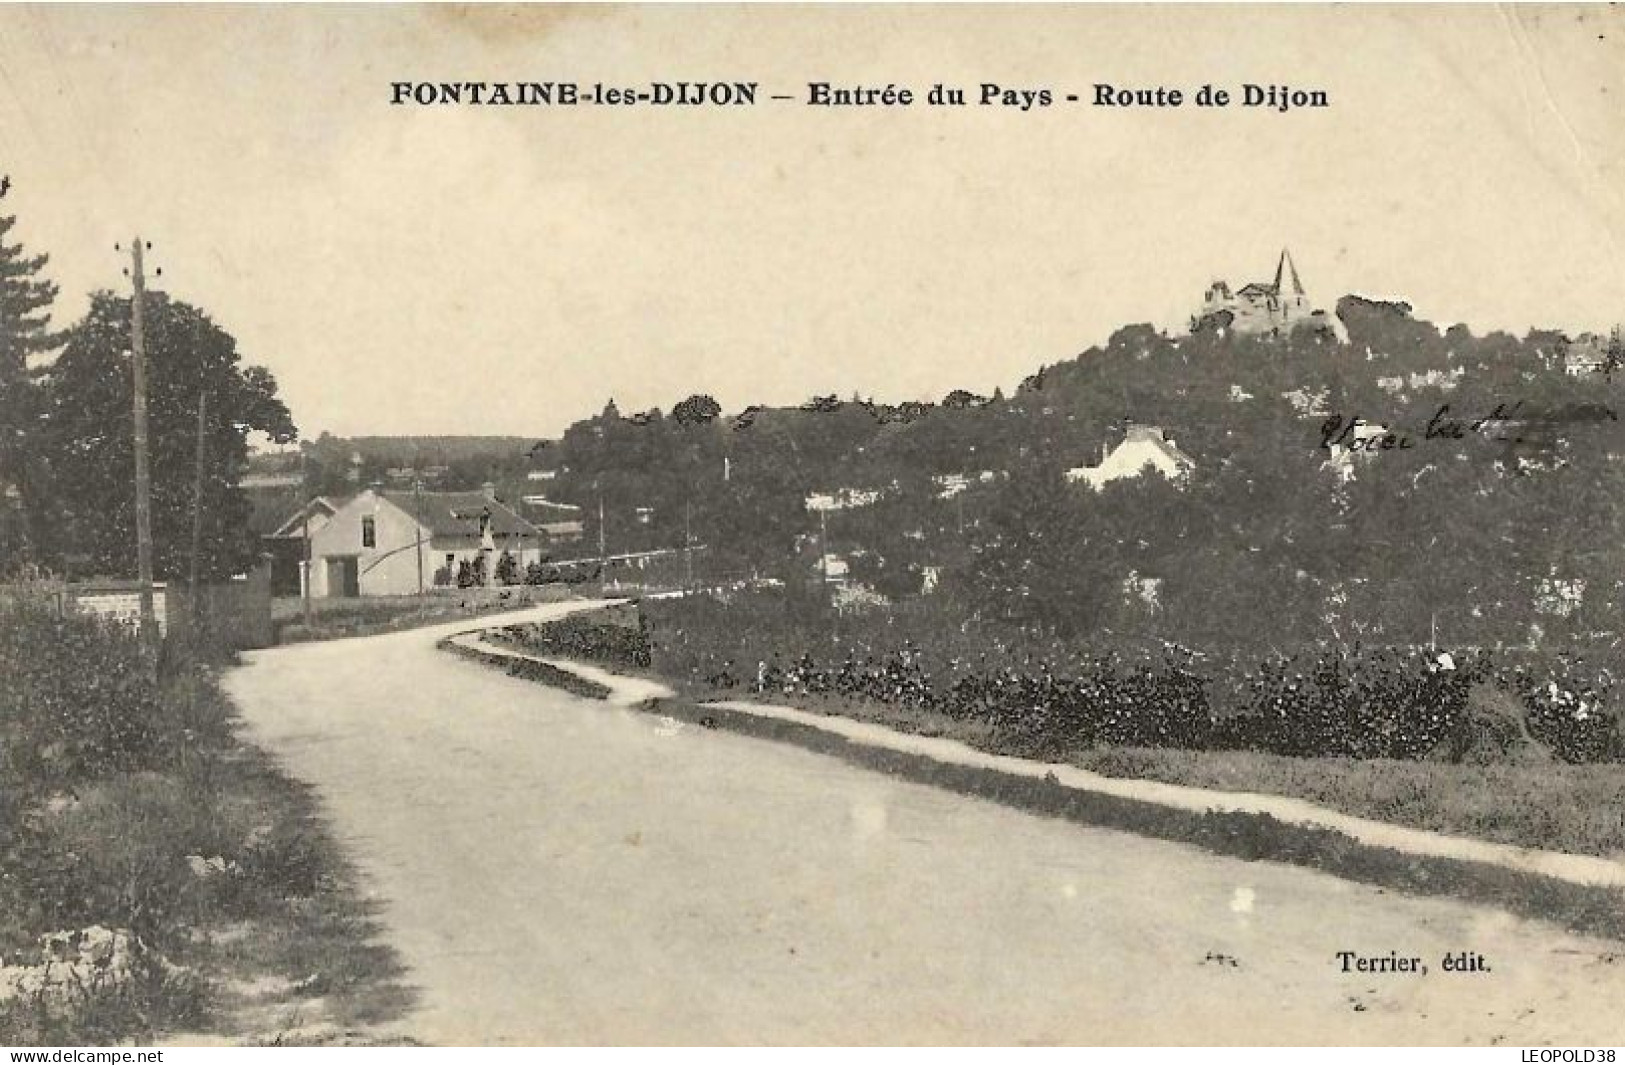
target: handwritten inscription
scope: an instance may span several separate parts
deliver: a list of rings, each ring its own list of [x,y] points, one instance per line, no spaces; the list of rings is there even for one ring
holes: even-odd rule
[[[1439,406],[1420,432],[1421,441],[1460,440],[1475,437],[1491,441],[1521,443],[1529,439],[1537,439],[1559,425],[1616,422],[1619,415],[1611,408],[1598,404],[1578,404],[1552,409],[1536,408],[1520,400],[1509,404],[1499,402],[1491,412],[1477,417],[1453,412],[1450,403]],[[1321,423],[1318,449],[1325,450],[1338,448],[1354,452],[1374,452],[1415,448],[1416,433],[1393,429],[1357,414],[1350,416],[1334,413]]]

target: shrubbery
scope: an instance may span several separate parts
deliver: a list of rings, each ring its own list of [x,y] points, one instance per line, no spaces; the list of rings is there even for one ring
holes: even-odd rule
[[[1514,693],[1523,705],[1529,734],[1566,762],[1614,760],[1623,753],[1617,717],[1611,706],[1612,674],[1571,657],[1459,652],[1442,654],[1421,648],[1304,647],[1287,654],[1235,648],[1203,651],[1157,646],[1070,646],[1011,633],[951,626],[919,614],[844,616],[808,613],[764,595],[741,594],[725,602],[710,597],[647,604],[649,654],[656,670],[703,687],[783,697],[826,697],[916,708],[991,727],[1015,748],[1036,752],[1095,746],[1254,750],[1282,755],[1420,759],[1462,746],[1460,738],[1473,727],[1468,696],[1475,684],[1492,684]],[[587,619],[575,619],[575,654],[607,660]]]
[[[171,638],[155,671],[144,660],[135,636],[118,625],[77,614],[59,615],[48,601],[0,596],[0,1042],[13,1045],[102,1043],[199,1023],[208,991],[198,968],[200,928],[257,918],[317,889],[299,881],[295,850],[326,843],[308,828],[243,797],[244,782],[253,772],[230,729],[230,708],[200,647]],[[313,866],[331,869],[334,856],[322,852]]]
[[[157,690],[140,656],[137,643],[98,618],[71,614],[60,618],[48,607],[25,600],[0,600],[0,719],[0,775],[8,790],[17,789],[25,794],[100,778],[112,772],[150,766],[166,749]]]
[[[645,621],[636,609],[611,608],[603,611],[571,615],[552,622],[510,627],[502,631],[511,639],[533,652],[599,662],[613,667],[630,668],[648,668],[651,663],[651,647]]]

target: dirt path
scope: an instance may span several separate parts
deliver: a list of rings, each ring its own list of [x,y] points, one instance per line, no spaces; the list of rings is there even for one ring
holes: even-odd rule
[[[424,999],[403,1030],[433,1043],[986,1043],[990,1042],[1611,1043],[1625,1042],[1625,961],[1608,945],[1462,904],[1402,897],[1291,867],[1218,858],[1188,848],[1050,820],[875,774],[800,750],[580,699],[435,650],[434,640],[464,625],[259,652],[227,678],[252,734],[320,792],[337,829],[386,905],[384,917]],[[1337,952],[1421,957],[1428,975],[1343,973]],[[1453,950],[1485,955],[1491,973],[1444,974],[1440,959]]]

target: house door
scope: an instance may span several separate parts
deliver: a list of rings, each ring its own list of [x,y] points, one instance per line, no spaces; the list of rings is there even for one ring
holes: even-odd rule
[[[359,597],[359,580],[358,559],[353,555],[327,558],[327,593],[329,597]]]

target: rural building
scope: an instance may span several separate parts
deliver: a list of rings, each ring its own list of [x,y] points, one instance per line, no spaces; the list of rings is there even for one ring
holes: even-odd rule
[[[255,507],[250,519],[250,527],[259,533],[263,551],[271,557],[270,581],[272,594],[278,596],[296,596],[302,594],[302,563],[304,558],[307,517],[309,535],[314,536],[351,497],[317,497],[300,507],[296,496],[277,495],[264,498],[254,493],[249,493]]]
[[[1109,451],[1104,450],[1099,465],[1076,467],[1067,471],[1066,477],[1069,482],[1083,482],[1096,490],[1115,480],[1138,477],[1149,468],[1176,483],[1183,481],[1196,464],[1160,428],[1149,426],[1129,426],[1123,441]]]
[[[490,575],[502,553],[511,553],[521,573],[529,563],[542,561],[552,542],[547,533],[496,498],[493,485],[487,484],[482,492],[398,492],[372,488],[341,502],[310,535],[310,594],[323,597],[415,594],[421,588],[455,586],[461,564],[473,565],[483,557],[485,572]],[[304,518],[298,514],[290,522],[296,534]]]
[[[1000,478],[1000,473],[991,469],[972,473],[956,473],[936,475],[931,478],[938,499],[947,500],[955,498],[974,485],[991,484]]]
[[[805,509],[812,511],[836,511],[854,509],[871,505],[880,500],[883,494],[881,490],[850,488],[840,488],[830,492],[808,494],[804,500]]]
[[[1564,345],[1563,366],[1566,374],[1579,377],[1606,372],[1609,368],[1609,342],[1607,338],[1588,333]]]
[[[1234,291],[1224,279],[1215,280],[1207,289],[1201,309],[1192,322],[1193,331],[1208,323],[1223,326],[1241,333],[1274,333],[1309,324],[1322,324],[1335,329],[1325,312],[1316,310],[1308,298],[1289,251],[1283,250],[1272,282],[1251,282]]]

